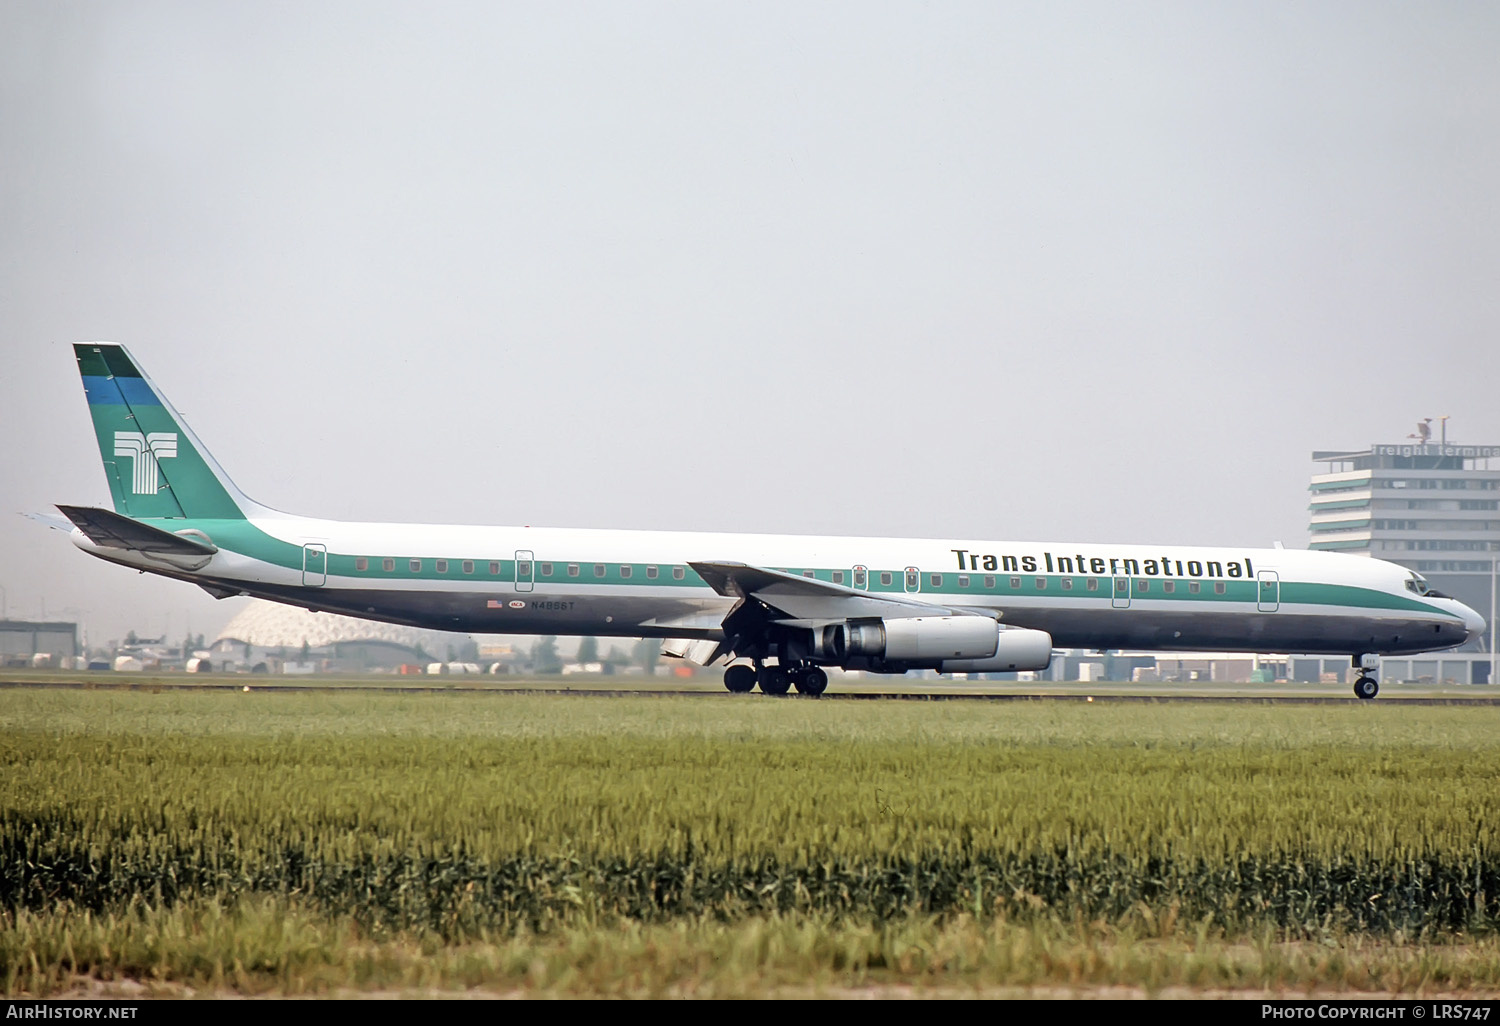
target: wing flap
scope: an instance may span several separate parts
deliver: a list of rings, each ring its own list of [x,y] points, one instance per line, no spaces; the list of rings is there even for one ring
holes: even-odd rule
[[[664,639],[661,649],[662,656],[680,659],[707,666],[718,656],[722,645],[714,640],[681,638],[679,639]]]

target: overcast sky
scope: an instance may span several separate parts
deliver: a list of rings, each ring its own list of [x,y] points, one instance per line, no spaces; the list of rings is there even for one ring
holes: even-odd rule
[[[96,561],[16,512],[109,501],[70,343],[98,339],[126,343],[245,492],[279,509],[345,519],[1125,542],[1305,546],[1310,450],[1403,440],[1419,418],[1449,415],[1449,440],[1500,444],[1500,7],[1493,3],[1007,3],[273,3],[0,1],[0,405],[0,594],[11,617],[82,619],[93,643],[138,632],[212,635],[244,604]]]

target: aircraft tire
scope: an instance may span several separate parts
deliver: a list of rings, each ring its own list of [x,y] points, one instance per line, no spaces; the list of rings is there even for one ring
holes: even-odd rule
[[[1353,689],[1355,696],[1362,700],[1370,700],[1375,698],[1379,691],[1378,682],[1373,678],[1361,675],[1354,684]]]
[[[724,675],[724,682],[726,689],[732,693],[747,693],[754,689],[756,682],[755,670],[750,666],[738,664],[726,668]]]
[[[764,667],[761,671],[759,677],[759,684],[763,693],[774,695],[784,695],[789,691],[792,681],[791,675],[788,670],[776,665],[775,667]]]
[[[826,672],[815,666],[809,666],[803,668],[795,674],[794,682],[797,689],[802,694],[815,697],[821,695],[826,689],[828,681]]]

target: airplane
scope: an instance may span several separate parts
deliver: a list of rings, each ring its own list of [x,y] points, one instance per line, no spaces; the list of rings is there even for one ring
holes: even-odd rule
[[[1300,550],[931,539],[796,536],[347,522],[287,514],[253,501],[238,489],[123,345],[100,342],[74,346],[114,508],[58,505],[76,547],[113,563],[195,584],[217,597],[246,596],[391,623],[458,632],[661,638],[668,654],[725,667],[722,683],[731,692],[823,694],[829,666],[891,675],[919,669],[951,673],[1044,670],[1055,649],[1284,652],[1348,656],[1359,672],[1353,691],[1362,700],[1376,697],[1378,657],[1453,648],[1482,633],[1485,623],[1473,609],[1432,589],[1418,572],[1378,559]]]

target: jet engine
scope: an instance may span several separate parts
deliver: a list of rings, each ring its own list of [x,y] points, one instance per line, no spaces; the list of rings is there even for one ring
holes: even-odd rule
[[[994,655],[997,645],[996,623],[983,616],[932,616],[858,620],[824,627],[822,634],[822,648],[836,659],[859,658],[917,662],[956,658],[982,658]]]
[[[938,669],[942,672],[1000,671],[1044,669],[1050,663],[1052,639],[1045,631],[1001,626],[984,616],[933,616],[856,620],[826,626],[814,632],[813,656],[842,664],[853,662]]]
[[[942,672],[989,672],[1042,670],[1049,666],[1053,644],[1049,633],[1033,629],[1000,627],[996,652],[988,658],[972,659],[944,659],[938,668]]]

